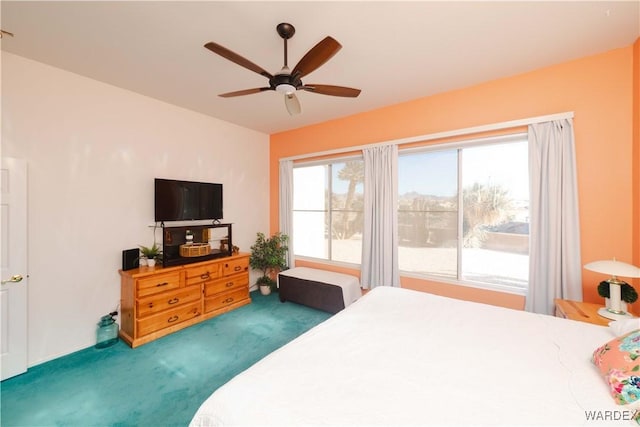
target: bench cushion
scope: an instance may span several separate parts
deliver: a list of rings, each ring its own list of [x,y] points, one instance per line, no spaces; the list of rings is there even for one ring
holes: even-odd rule
[[[358,299],[362,294],[358,277],[350,275],[305,267],[299,267],[281,272],[278,276],[278,283],[281,301],[291,301],[334,313],[346,307]]]

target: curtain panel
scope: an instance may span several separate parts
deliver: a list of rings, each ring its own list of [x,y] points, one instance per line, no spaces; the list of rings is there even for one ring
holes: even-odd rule
[[[289,237],[288,243],[287,264],[289,268],[295,267],[295,260],[293,244],[293,160],[280,160],[279,165],[279,231]]]
[[[577,184],[573,124],[571,118],[528,125],[530,189],[530,229],[529,286],[524,308],[532,313],[553,314],[555,298],[582,300],[582,286]]]
[[[400,286],[398,259],[397,202],[397,178],[398,146],[394,144],[367,148],[363,150],[364,164],[364,223],[362,249],[361,276],[361,283],[364,288],[373,288],[379,286]]]

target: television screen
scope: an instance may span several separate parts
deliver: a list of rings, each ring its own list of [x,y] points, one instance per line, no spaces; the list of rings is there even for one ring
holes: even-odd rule
[[[222,184],[172,180],[155,178],[155,221],[208,220],[223,219],[223,205]]]

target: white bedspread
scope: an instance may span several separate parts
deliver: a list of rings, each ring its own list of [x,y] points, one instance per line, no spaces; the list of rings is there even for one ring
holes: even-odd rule
[[[436,296],[430,294],[396,288],[378,287],[352,305],[263,359],[216,391],[202,405],[193,418],[191,426],[246,425],[511,425],[597,425],[603,422],[587,421],[586,411],[620,411],[625,409],[615,404],[597,370],[590,361],[592,350],[614,337],[606,327]],[[629,425],[628,421],[616,421],[614,425]]]
[[[362,292],[359,280],[356,276],[346,274],[323,270],[305,267],[297,267],[281,272],[278,274],[302,279],[325,283],[341,287],[345,307],[347,307],[352,303],[362,296]]]

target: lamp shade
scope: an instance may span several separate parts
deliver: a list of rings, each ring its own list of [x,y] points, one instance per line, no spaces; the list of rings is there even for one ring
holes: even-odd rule
[[[287,110],[290,115],[294,115],[302,113],[301,112],[301,108],[300,103],[298,99],[294,93],[286,93],[284,97],[285,101],[285,105]]]
[[[600,261],[595,261],[587,264],[583,267],[587,270],[614,276],[636,278],[640,277],[640,268],[633,265],[615,260],[602,260]]]

